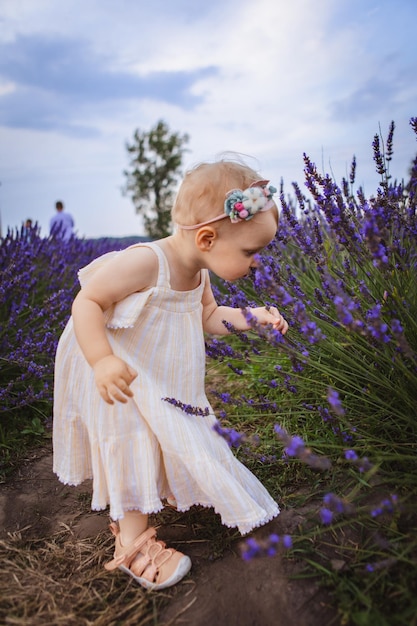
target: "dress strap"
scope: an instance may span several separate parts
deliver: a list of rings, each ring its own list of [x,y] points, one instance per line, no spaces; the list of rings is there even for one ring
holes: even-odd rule
[[[148,247],[152,249],[158,258],[159,266],[157,283],[156,284],[157,287],[166,287],[170,288],[170,272],[169,268],[168,261],[162,249],[154,242],[145,242],[143,243],[135,244],[130,247]]]
[[[168,261],[166,256],[161,247],[154,243],[150,246],[156,254],[158,258],[159,264],[159,270],[158,275],[157,286],[161,286],[170,287],[170,271]]]

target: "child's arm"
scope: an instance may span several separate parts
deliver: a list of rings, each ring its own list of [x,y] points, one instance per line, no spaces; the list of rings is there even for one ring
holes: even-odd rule
[[[73,304],[72,311],[75,334],[79,345],[87,361],[93,369],[98,390],[105,401],[112,405],[114,399],[125,403],[133,394],[129,386],[138,374],[131,366],[114,354],[105,332],[104,313],[111,305],[120,301],[132,293],[145,290],[155,284],[158,268],[158,262],[156,256],[148,247],[130,249],[121,253],[98,271],[97,273],[77,295]]]
[[[209,282],[207,281],[202,300],[203,308],[203,328],[205,332],[218,335],[225,335],[229,332],[223,323],[224,320],[230,323],[238,330],[246,331],[250,328],[241,310],[237,308],[217,305]],[[256,317],[259,324],[264,325],[270,324],[277,330],[284,334],[288,331],[288,323],[275,307],[271,307],[267,310],[264,306],[263,307],[249,308],[252,314]]]

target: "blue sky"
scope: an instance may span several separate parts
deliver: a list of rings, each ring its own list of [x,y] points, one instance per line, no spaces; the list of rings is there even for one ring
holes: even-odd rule
[[[122,194],[128,160],[125,142],[130,142],[136,129],[149,130],[161,118],[172,130],[191,136],[183,168],[230,150],[248,155],[248,162],[278,186],[281,177],[289,194],[292,180],[303,184],[303,152],[307,153],[322,170],[332,173],[338,182],[349,172],[353,154],[357,159],[357,180],[369,195],[376,190],[378,179],[372,159],[372,140],[380,127],[385,138],[392,119],[396,124],[391,174],[401,180],[417,152],[416,139],[409,125],[409,117],[417,115],[417,46],[415,34],[417,7],[415,0],[277,0],[151,0],[0,0],[0,209],[3,228],[19,226],[28,217],[38,221],[45,236],[56,199],[61,199],[74,218],[79,236],[91,237],[142,234],[142,226],[129,197]]]

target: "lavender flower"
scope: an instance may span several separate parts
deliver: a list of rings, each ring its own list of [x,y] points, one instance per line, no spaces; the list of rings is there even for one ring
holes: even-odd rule
[[[328,525],[334,521],[335,517],[344,514],[352,514],[355,510],[354,506],[349,502],[344,499],[337,496],[333,493],[327,493],[323,498],[323,502],[324,506],[320,509],[319,514],[321,520],[323,524]]]
[[[393,513],[398,505],[398,495],[392,494],[387,498],[383,499],[371,512],[371,516],[375,518],[385,513]]]
[[[192,406],[192,405],[184,403],[174,398],[165,397],[161,399],[167,402],[178,408],[188,415],[207,416],[211,413],[209,407],[204,407],[204,408]]]
[[[79,288],[77,273],[78,269],[100,255],[123,246],[115,240],[82,240],[74,238],[67,242],[53,238],[42,238],[39,229],[36,225],[29,233],[9,230],[0,241],[0,352],[2,356],[0,363],[0,375],[2,383],[0,410],[5,437],[10,430],[21,430],[20,423],[31,422],[34,412],[41,416],[45,425],[50,419],[52,408],[53,370],[55,353],[59,337],[70,315],[72,302]],[[125,246],[134,241],[124,240]]]
[[[220,436],[224,438],[230,447],[240,447],[244,443],[248,442],[248,437],[244,434],[239,432],[234,429],[230,428],[224,428],[221,426],[219,420],[214,424],[213,428]]]
[[[333,519],[333,513],[330,509],[323,507],[322,507],[319,512],[320,517],[321,521],[324,525],[328,525],[332,523]]]
[[[372,469],[373,465],[369,461],[367,457],[360,458],[354,450],[350,449],[345,451],[345,459],[358,468],[360,473],[366,472]]]
[[[285,429],[277,424],[274,427],[275,432],[278,436],[285,446],[284,451],[284,456],[294,456],[313,468],[321,470],[326,470],[331,467],[331,463],[329,459],[325,457],[320,457],[314,454],[310,449],[306,447],[302,438],[298,436],[291,437]]]
[[[328,390],[328,394],[327,398],[330,405],[334,413],[338,416],[342,416],[346,413],[342,405],[341,401],[339,397],[339,393],[330,387]]]
[[[358,460],[358,456],[354,450],[346,450],[345,452],[345,456],[346,460],[352,461],[356,461]]]
[[[255,558],[266,557],[272,557],[276,555],[280,546],[286,550],[290,549],[292,546],[292,539],[290,535],[283,535],[271,534],[266,539],[258,540],[252,537],[247,539],[241,543],[240,548],[242,558],[246,561],[249,561]]]

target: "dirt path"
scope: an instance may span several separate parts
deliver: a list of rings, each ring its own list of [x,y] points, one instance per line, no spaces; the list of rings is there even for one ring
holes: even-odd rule
[[[301,564],[288,558],[274,557],[244,562],[239,555],[233,533],[221,526],[215,515],[197,509],[183,514],[171,511],[161,514],[156,521],[161,525],[159,536],[176,545],[192,557],[193,567],[185,581],[164,593],[166,600],[158,609],[157,618],[149,623],[165,626],[183,625],[188,626],[317,626],[338,624],[329,596],[314,581],[290,578],[300,570]],[[107,528],[109,519],[105,513],[92,513],[89,509],[89,483],[74,488],[61,485],[52,472],[52,457],[49,449],[35,452],[7,482],[0,485],[0,538],[7,541],[16,536],[26,539],[49,537],[63,528],[71,529],[72,535],[79,541],[91,540]],[[263,536],[270,533],[291,534],[303,519],[303,511],[283,511],[279,517],[254,534]],[[216,558],[216,541],[222,546],[231,544],[220,558]],[[27,622],[33,626],[46,623],[33,617]],[[210,524],[209,538],[203,523],[208,515]],[[6,623],[23,623],[11,617]],[[120,571],[106,576],[124,576]],[[118,621],[105,623],[125,624]],[[111,548],[106,557],[111,558]],[[89,621],[94,625],[102,622]]]

